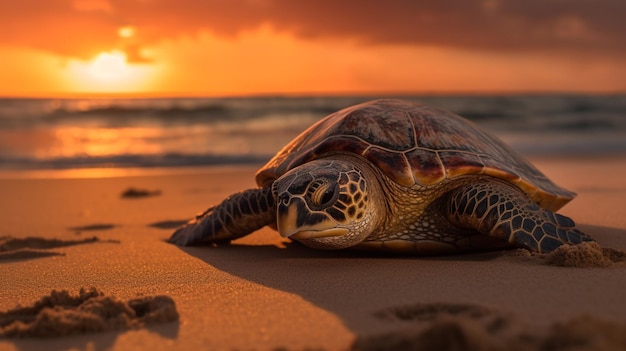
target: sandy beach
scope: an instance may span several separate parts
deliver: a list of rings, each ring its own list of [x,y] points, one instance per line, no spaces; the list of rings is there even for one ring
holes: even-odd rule
[[[130,328],[77,334],[58,338],[0,338],[0,350],[215,350],[323,349],[327,350],[372,349],[381,344],[391,348],[401,335],[416,335],[426,347],[437,347],[455,339],[467,347],[479,345],[485,350],[506,349],[525,350],[551,346],[553,350],[604,350],[626,345],[626,265],[620,263],[598,268],[564,267],[546,264],[546,258],[516,250],[427,258],[381,256],[343,251],[330,252],[313,250],[281,238],[267,227],[228,246],[179,248],[164,241],[177,225],[232,193],[254,186],[254,166],[181,171],[171,174],[95,178],[29,179],[6,176],[0,179],[0,235],[13,246],[0,247],[0,312],[31,305],[54,290],[78,294],[81,288],[94,288],[120,301],[167,295],[175,303],[178,319],[163,323],[131,324]],[[626,157],[598,159],[536,159],[532,162],[557,183],[578,193],[578,197],[562,210],[603,247],[626,251],[626,181]],[[146,196],[121,197],[130,188],[147,190]]]

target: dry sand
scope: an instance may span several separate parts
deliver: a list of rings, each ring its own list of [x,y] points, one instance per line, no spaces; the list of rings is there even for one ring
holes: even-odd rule
[[[424,258],[382,256],[344,251],[328,252],[314,250],[283,240],[268,227],[229,246],[181,248],[163,242],[177,225],[231,193],[253,185],[254,168],[214,168],[178,174],[83,179],[0,179],[0,237],[0,311],[31,306],[55,289],[77,295],[81,288],[95,287],[108,299],[129,305],[131,300],[167,296],[174,301],[179,318],[171,322],[152,324],[131,321],[107,330],[54,338],[0,338],[0,350],[130,350],[137,349],[164,350],[179,349],[238,350],[308,349],[347,350],[353,348],[366,350],[417,347],[424,349],[473,350],[599,350],[626,349],[626,266],[621,252],[605,249],[626,250],[626,158],[594,160],[535,160],[535,164],[558,183],[579,193],[579,197],[561,211],[575,219],[581,229],[597,239],[601,246],[567,248],[552,256],[531,255],[522,250]],[[127,189],[146,189],[150,196],[121,197]]]

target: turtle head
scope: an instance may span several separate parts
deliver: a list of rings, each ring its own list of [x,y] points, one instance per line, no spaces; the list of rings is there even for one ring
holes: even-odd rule
[[[273,192],[277,202],[277,228],[281,236],[295,239],[310,247],[326,249],[338,249],[357,245],[370,235],[376,225],[376,211],[371,204],[372,194],[368,193],[372,187],[368,182],[362,170],[349,163],[336,160],[314,160],[290,171],[273,183]]]

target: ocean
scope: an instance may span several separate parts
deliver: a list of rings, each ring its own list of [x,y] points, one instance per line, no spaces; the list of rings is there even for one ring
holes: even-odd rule
[[[0,171],[58,170],[79,169],[160,168],[170,169],[183,167],[249,164],[262,164],[295,136],[319,119],[342,108],[377,97],[354,96],[350,97],[256,97],[234,98],[84,99],[0,99]],[[454,96],[402,96],[403,99],[419,101],[450,110],[475,122],[499,137],[525,156],[576,157],[597,157],[626,154],[626,95],[530,95]]]

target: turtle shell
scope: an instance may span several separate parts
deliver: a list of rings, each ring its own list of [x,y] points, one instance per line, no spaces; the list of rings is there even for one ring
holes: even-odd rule
[[[573,198],[576,194],[556,185],[532,165],[500,140],[480,129],[473,123],[453,113],[434,107],[418,103],[392,99],[381,99],[353,106],[334,113],[322,119],[303,132],[276,154],[256,175],[256,181],[259,186],[269,186],[273,181],[292,169],[312,160],[339,153],[353,153],[364,157],[399,185],[407,187],[432,185],[453,178],[466,175],[487,175],[501,179],[517,186],[539,205],[552,211],[559,209]]]

